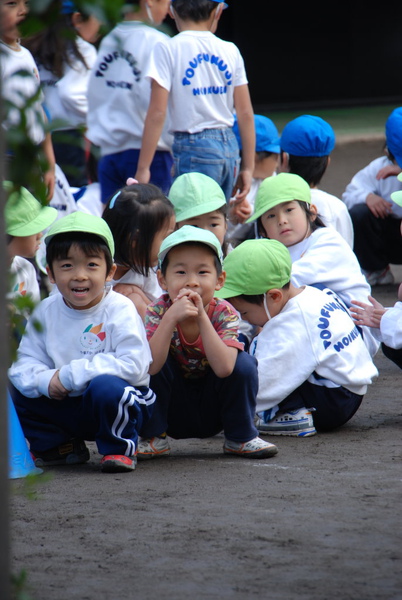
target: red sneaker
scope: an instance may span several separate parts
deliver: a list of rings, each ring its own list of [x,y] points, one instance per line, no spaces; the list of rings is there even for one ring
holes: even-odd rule
[[[128,457],[124,455],[105,455],[101,461],[101,468],[102,472],[114,473],[119,472],[126,472],[135,470],[137,460],[136,456]]]

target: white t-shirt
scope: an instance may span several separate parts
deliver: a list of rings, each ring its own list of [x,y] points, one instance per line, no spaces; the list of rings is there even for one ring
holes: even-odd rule
[[[118,284],[130,284],[138,286],[150,300],[152,302],[156,301],[161,295],[165,293],[159,285],[156,273],[155,271],[151,269],[147,277],[130,269],[120,279],[116,280],[115,279],[111,282],[113,287]]]
[[[15,256],[10,266],[11,284],[11,289],[7,296],[8,299],[12,299],[21,296],[29,295],[34,302],[40,302],[40,290],[35,268],[29,261],[24,258],[19,256]]]
[[[43,66],[38,63],[41,81],[41,85],[45,98],[45,104],[50,120],[60,119],[67,123],[62,128],[74,128],[78,126],[86,124],[87,108],[87,90],[90,71],[96,60],[97,53],[95,47],[77,35],[76,40],[78,48],[84,59],[86,64],[79,60],[74,56],[71,57],[72,66],[65,64],[63,76],[59,79],[52,73],[46,70]]]
[[[361,395],[366,393],[367,387],[378,374],[377,370],[359,332],[342,304],[334,294],[329,295],[323,291],[306,286],[301,293],[289,300],[281,312],[266,323],[260,333],[251,343],[250,353],[255,355],[258,361],[259,389],[257,397],[257,413],[275,406],[307,380],[314,384],[329,387],[343,386],[352,392]],[[322,379],[314,377],[314,373]]]
[[[20,46],[18,51],[10,48],[4,44],[0,42],[0,62],[1,92],[4,99],[10,101],[16,108],[9,108],[3,126],[4,130],[20,125],[20,109],[26,106],[28,100],[37,94],[40,89],[40,79],[37,66],[30,52],[25,48]],[[45,139],[44,124],[44,114],[42,106],[43,95],[40,92],[36,101],[25,112],[25,116],[27,120],[27,132],[31,140],[35,145],[39,145]],[[19,74],[19,72],[24,72],[24,74]]]
[[[14,386],[26,397],[48,396],[49,383],[56,370],[60,370],[59,377],[62,384],[66,389],[71,390],[70,396],[82,395],[90,381],[99,374],[107,374],[119,377],[134,386],[148,386],[149,382],[148,368],[152,360],[143,322],[131,301],[107,287],[104,298],[95,306],[86,310],[75,310],[68,307],[60,293],[49,296],[38,305],[28,322],[27,327],[19,348],[16,362],[9,368],[9,377]],[[34,324],[40,323],[40,329]]]
[[[306,285],[320,284],[330,289],[337,294],[347,307],[350,307],[353,299],[368,303],[368,297],[371,293],[371,288],[361,271],[360,265],[355,254],[343,237],[332,227],[321,227],[316,230],[308,237],[301,242],[288,248],[292,261],[292,281],[297,288]],[[368,327],[364,327],[364,338],[372,356],[377,352],[379,344]]]
[[[151,86],[145,75],[152,49],[156,43],[167,38],[165,34],[152,27],[138,21],[127,21],[119,24],[102,40],[98,52],[97,59],[89,77],[88,96],[87,138],[100,148],[102,156],[130,149],[141,149],[144,123],[150,100]],[[167,133],[168,123],[166,124],[156,150],[170,151],[173,137]]]
[[[402,219],[402,208],[393,202],[391,198],[391,193],[402,190],[402,182],[399,181],[396,176],[391,176],[384,179],[377,179],[377,174],[380,169],[394,164],[385,156],[376,159],[371,162],[365,167],[356,173],[342,195],[342,199],[348,208],[350,209],[357,204],[365,204],[367,196],[371,193],[377,194],[387,201],[392,203],[392,216],[399,219]]]
[[[317,188],[311,188],[311,203],[316,206],[319,214],[326,226],[330,226],[337,230],[343,238],[344,238],[351,248],[353,248],[354,238],[353,222],[352,221],[347,207],[344,202],[335,196]]]
[[[234,87],[248,84],[243,59],[236,45],[231,42],[222,40],[209,31],[182,31],[173,37],[156,45],[152,54],[147,76],[169,91],[168,112],[171,123],[171,131],[195,133],[206,129],[232,127],[234,122]]]

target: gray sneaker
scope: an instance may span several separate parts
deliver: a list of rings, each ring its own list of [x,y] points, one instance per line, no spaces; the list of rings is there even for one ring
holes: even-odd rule
[[[170,447],[169,442],[167,437],[162,438],[160,437],[154,437],[150,439],[143,438],[139,438],[137,455],[138,460],[147,460],[149,459],[167,456],[170,454]]]
[[[274,418],[267,422],[260,418],[257,419],[256,426],[260,434],[267,435],[282,435],[304,437],[314,436],[317,433],[313,421],[311,411],[305,408],[304,408],[293,411],[285,412],[279,412]]]
[[[240,456],[246,458],[258,459],[269,458],[277,454],[278,450],[276,446],[257,437],[245,443],[239,443],[226,439],[225,440],[223,448],[224,454],[228,454]]]

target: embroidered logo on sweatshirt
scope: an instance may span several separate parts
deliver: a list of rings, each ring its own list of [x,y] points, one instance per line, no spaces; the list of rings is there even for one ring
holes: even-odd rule
[[[94,354],[99,353],[104,351],[105,342],[106,334],[104,331],[101,331],[103,324],[102,322],[101,324],[94,326],[91,324],[85,329],[80,338],[81,346],[85,349],[81,352],[84,354]]]

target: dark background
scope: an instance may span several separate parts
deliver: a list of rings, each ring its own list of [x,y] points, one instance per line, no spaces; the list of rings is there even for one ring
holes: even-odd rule
[[[378,3],[370,6],[361,2],[338,3],[315,2],[293,3],[270,3],[263,0],[228,0],[229,8],[223,12],[216,34],[221,38],[234,42],[239,48],[245,61],[253,105],[257,111],[310,107],[351,106],[399,102],[402,98],[402,9],[398,6]]]

